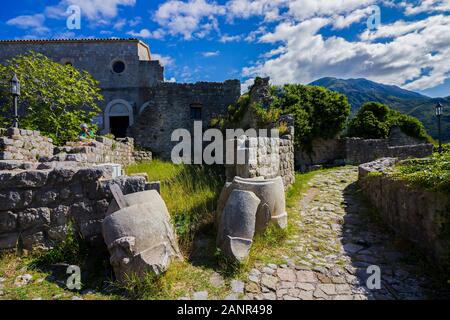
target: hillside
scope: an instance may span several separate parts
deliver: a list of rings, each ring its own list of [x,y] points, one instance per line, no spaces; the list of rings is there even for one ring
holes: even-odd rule
[[[450,141],[450,96],[446,98],[431,98],[412,91],[409,91],[396,86],[380,84],[366,79],[347,79],[327,78],[322,78],[311,83],[310,85],[321,86],[346,95],[352,107],[352,114],[355,114],[365,102],[374,101],[388,105],[394,109],[399,111],[416,117],[423,122],[429,134],[436,139],[438,135],[437,122],[435,114],[435,106],[439,100],[447,107],[442,120],[442,133],[445,141]]]

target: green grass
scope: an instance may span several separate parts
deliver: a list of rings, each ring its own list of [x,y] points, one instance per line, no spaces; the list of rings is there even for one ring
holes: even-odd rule
[[[175,226],[184,255],[184,260],[173,262],[168,270],[158,278],[148,274],[142,281],[132,276],[124,285],[112,281],[112,271],[108,261],[108,254],[86,246],[80,241],[76,233],[71,232],[65,241],[50,251],[37,253],[24,257],[17,257],[13,255],[0,255],[0,276],[7,277],[3,299],[32,299],[38,297],[45,299],[70,299],[74,296],[81,296],[85,299],[117,299],[160,300],[175,299],[185,296],[192,296],[194,292],[207,290],[211,299],[222,299],[230,293],[229,286],[231,280],[236,279],[245,280],[247,272],[257,263],[284,263],[281,256],[292,254],[293,246],[286,241],[299,231],[296,222],[301,217],[298,213],[299,202],[303,194],[308,188],[308,182],[321,171],[304,174],[296,174],[296,183],[287,190],[286,203],[290,222],[286,231],[271,227],[263,235],[256,236],[248,260],[239,266],[227,264],[215,247],[216,231],[213,224],[216,202],[224,183],[224,176],[218,168],[198,166],[176,165],[155,160],[137,164],[127,168],[127,174],[147,173],[150,181],[161,180],[161,193],[167,205]],[[83,290],[88,288],[97,291],[92,294],[82,295],[78,292],[71,291],[61,285],[61,281],[49,280],[51,273],[49,267],[58,263],[64,263],[80,265],[83,275]],[[203,249],[200,260],[193,258],[193,242],[196,237],[208,240],[208,246]],[[20,288],[15,287],[13,283],[16,276],[28,273],[33,274],[33,281],[27,286]],[[224,287],[216,288],[211,285],[209,279],[213,272],[219,272],[225,281]],[[105,293],[105,286],[110,289]]]
[[[445,149],[446,151],[441,155],[435,152],[430,159],[417,159],[409,160],[397,166],[394,173],[394,177],[410,182],[414,186],[420,186],[433,191],[438,191],[446,193],[450,193],[450,151],[448,151],[448,145]]]
[[[217,167],[189,165],[176,165],[172,163],[157,161],[145,162],[134,165],[127,168],[127,174],[144,173],[148,175],[150,181],[161,181],[161,195],[165,202],[171,215],[179,240],[180,245],[185,252],[189,252],[195,234],[198,230],[206,225],[212,225],[216,206],[216,201],[225,182],[223,172]]]

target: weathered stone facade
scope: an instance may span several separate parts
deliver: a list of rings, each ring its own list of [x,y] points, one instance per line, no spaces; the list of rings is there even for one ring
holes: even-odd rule
[[[153,156],[152,152],[148,151],[134,151],[133,153],[133,157],[136,162],[148,161],[152,161],[153,160]]]
[[[86,241],[94,243],[102,243],[101,224],[112,198],[109,188],[111,184],[115,183],[119,185],[125,194],[143,191],[151,188],[144,177],[122,177],[111,180],[106,178],[110,174],[103,168],[84,168],[69,166],[46,170],[37,170],[38,163],[25,170],[19,169],[4,171],[0,171],[0,249],[13,249],[17,247],[21,249],[48,248],[63,240],[67,234],[70,222]]]
[[[190,131],[193,138],[193,133],[194,121],[201,121],[205,130],[208,126],[211,119],[226,112],[228,106],[234,103],[240,97],[240,82],[236,80],[232,80],[222,83],[210,83],[202,82],[194,84],[160,83],[156,87],[147,89],[145,99],[150,101],[142,111],[131,131],[138,146],[151,150],[154,155],[164,159],[170,159],[172,148],[179,142],[172,142],[171,139],[172,132],[177,129],[186,129]],[[193,109],[197,109],[194,113]]]
[[[14,160],[33,161],[37,161],[42,157],[49,157],[53,155],[53,148],[54,148],[52,139],[42,136],[38,131],[11,128],[7,129],[0,129],[0,160]]]
[[[245,141],[245,164],[226,165],[226,173],[227,181],[232,181],[236,175],[243,178],[250,178],[263,177],[267,179],[276,178],[278,175],[282,177],[284,185],[286,188],[295,182],[294,155],[294,147],[293,140],[291,135],[287,135],[280,138],[256,137],[258,138],[247,137]],[[240,151],[236,151],[236,155]]]
[[[391,131],[389,139],[340,138],[325,140],[321,139],[317,139],[312,142],[312,148],[311,152],[296,149],[295,160],[296,167],[303,171],[307,171],[318,165],[345,164],[360,164],[369,162],[384,157],[395,157],[401,159],[426,157],[432,154],[433,150],[433,145],[410,137],[405,134],[398,128],[394,127]]]
[[[206,128],[213,116],[225,113],[227,107],[240,97],[240,81],[236,80],[219,83],[202,82],[193,84],[181,84],[164,82],[164,70],[159,61],[153,60],[148,45],[136,39],[84,39],[82,40],[46,40],[20,41],[0,41],[0,63],[19,54],[23,54],[31,50],[45,55],[55,61],[63,64],[70,63],[76,68],[88,71],[100,84],[104,100],[99,102],[103,112],[95,120],[102,133],[111,133],[120,138],[128,136],[135,137],[137,145],[151,149],[154,153],[168,159],[173,145],[170,140],[172,131],[179,128],[191,129],[195,120],[202,120]]]
[[[438,264],[448,271],[450,270],[450,249],[448,232],[450,221],[450,196],[442,193],[429,191],[417,186],[413,186],[405,181],[393,178],[389,170],[397,161],[397,159],[387,158],[364,164],[359,167],[359,183],[372,204],[377,208],[384,221],[399,235],[412,242],[426,254],[432,262]]]

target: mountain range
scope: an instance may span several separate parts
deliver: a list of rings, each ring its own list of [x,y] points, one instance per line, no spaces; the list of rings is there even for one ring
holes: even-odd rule
[[[327,77],[314,81],[309,85],[320,86],[346,95],[351,106],[351,116],[355,115],[361,106],[365,103],[371,101],[379,102],[387,105],[394,109],[417,118],[423,123],[428,132],[434,139],[438,139],[438,134],[437,119],[435,115],[435,106],[440,101],[444,106],[444,114],[442,118],[442,137],[444,141],[450,141],[450,96],[445,98],[432,98],[419,93],[403,89],[397,86],[383,84],[371,81],[363,78],[357,79],[342,79]]]

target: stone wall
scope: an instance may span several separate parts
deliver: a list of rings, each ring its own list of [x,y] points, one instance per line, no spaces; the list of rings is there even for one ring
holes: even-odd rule
[[[366,140],[358,138],[344,138],[345,162],[351,164],[360,164],[369,162],[384,157],[394,157],[402,159],[413,158],[420,158],[430,156],[433,151],[433,144],[422,144],[398,146],[393,146],[389,144],[389,140],[383,139],[376,139]]]
[[[408,136],[401,131],[398,127],[393,127],[390,134],[389,139],[338,138],[326,140],[322,139],[316,139],[312,141],[312,151],[296,150],[295,157],[295,163],[297,168],[302,171],[308,171],[313,167],[319,165],[348,164],[360,164],[369,162],[384,157],[394,157],[402,159],[411,158],[419,158],[426,157],[432,154],[433,150],[433,146],[423,141]]]
[[[134,151],[133,153],[133,157],[136,162],[148,161],[152,161],[153,159],[153,157],[152,152],[148,151]]]
[[[248,137],[245,141],[245,164],[226,165],[226,173],[227,181],[232,181],[235,176],[246,178],[264,177],[265,178],[274,178],[278,176],[282,177],[284,184],[286,188],[295,182],[294,157],[294,149],[293,140],[291,135],[287,135],[280,138],[274,138],[262,137],[254,138]]]
[[[310,152],[302,150],[297,148],[295,152],[295,162],[296,166],[299,170],[303,172],[308,171],[313,167],[317,165],[333,164],[336,160],[345,158],[345,152],[344,145],[341,139],[335,138],[337,139],[314,139],[312,142],[312,148]]]
[[[211,119],[226,112],[228,106],[236,102],[240,95],[240,82],[237,80],[232,80],[221,83],[213,83],[201,82],[193,84],[159,83],[154,87],[146,89],[143,95],[143,100],[149,101],[145,108],[141,110],[134,125],[131,129],[131,133],[135,140],[137,146],[151,150],[154,155],[166,160],[170,159],[172,148],[179,142],[172,142],[171,139],[172,132],[177,129],[186,129],[190,131],[193,137],[193,131],[194,121],[201,121],[205,130],[209,125]],[[194,119],[191,113],[191,107],[201,108],[201,117],[198,119]]]
[[[63,240],[67,235],[69,223],[72,222],[73,226],[82,236],[85,240],[94,243],[102,243],[101,224],[112,197],[108,186],[116,182],[126,194],[142,191],[150,188],[150,184],[146,183],[145,177],[121,177],[113,180],[107,179],[110,175],[105,168],[83,168],[68,166],[63,166],[57,169],[43,170],[37,170],[38,164],[26,164],[27,170],[22,170],[23,166],[13,162],[9,168],[15,168],[14,170],[0,171],[0,249],[11,249],[18,248],[30,250],[36,248],[48,248]]]
[[[114,140],[104,137],[98,137],[94,140],[72,142],[68,142],[65,147],[55,147],[52,142],[52,139],[44,137],[38,131],[11,128],[7,129],[0,129],[0,160],[15,160],[27,162],[59,162],[64,161],[91,164],[115,163],[127,166],[134,163],[134,140],[131,138],[118,139]]]
[[[95,140],[79,142],[69,142],[63,147],[55,148],[55,156],[51,157],[48,161],[71,161],[94,164],[111,163],[115,163],[127,166],[136,162],[133,156],[134,152],[134,140],[131,138],[118,139],[114,140],[104,137],[97,137]]]
[[[398,159],[385,158],[373,162],[364,164],[359,167],[359,183],[372,204],[377,208],[383,220],[400,236],[414,243],[432,262],[442,266],[445,270],[450,271],[450,236],[448,232],[450,228],[450,195],[429,191],[417,186],[413,186],[404,181],[393,178],[389,171],[392,166],[396,163]]]
[[[37,161],[42,157],[49,157],[53,155],[53,150],[54,148],[52,139],[42,136],[39,131],[27,130],[14,128],[0,129],[0,160],[14,160],[33,161]]]

